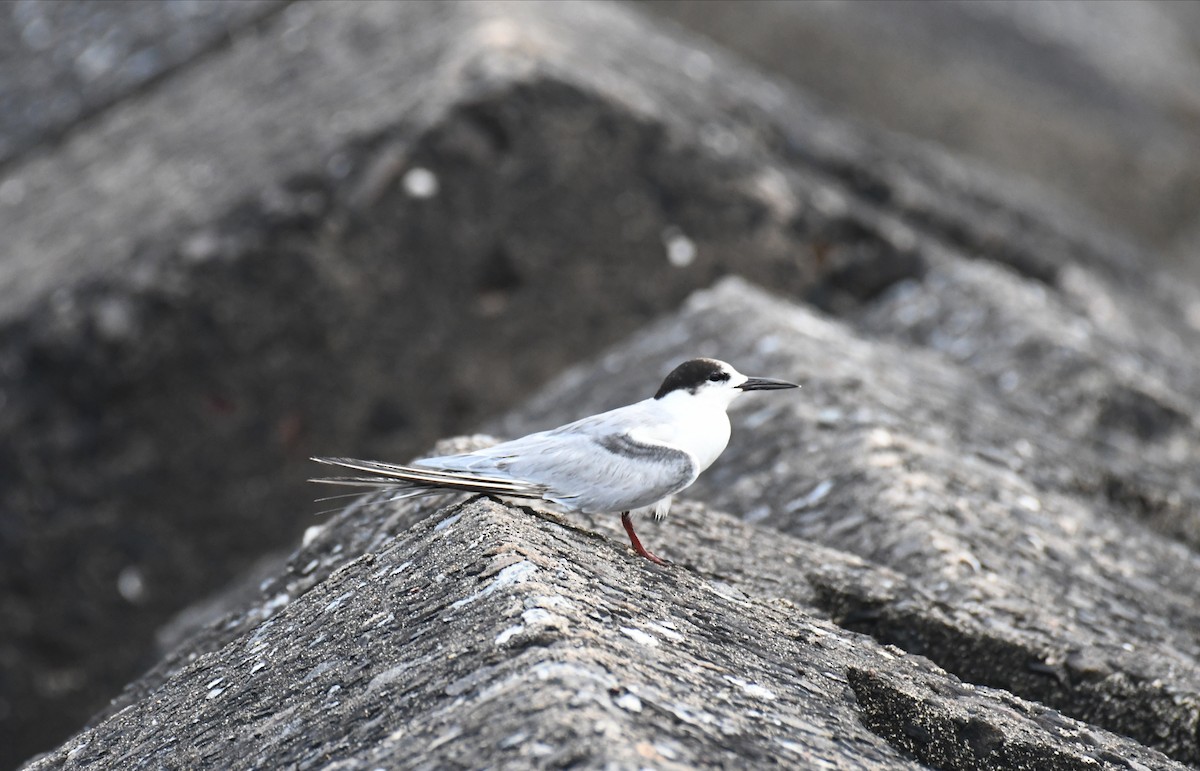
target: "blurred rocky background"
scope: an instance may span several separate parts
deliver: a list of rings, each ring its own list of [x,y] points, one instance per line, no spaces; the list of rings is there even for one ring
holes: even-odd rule
[[[1112,229],[1130,235],[1173,272],[1200,283],[1200,224],[1196,215],[1200,192],[1200,7],[1200,3],[1169,0],[1028,2],[923,2],[919,0],[821,0],[802,2],[715,3],[667,0],[646,6],[707,36],[751,62],[790,81],[840,114],[927,140],[1053,192]]]
[[[280,747],[260,762],[462,763],[447,730],[497,713],[468,701],[507,665],[592,645],[604,670],[646,648],[610,647],[610,619],[651,613],[702,642],[676,660],[630,664],[644,688],[669,688],[662,672],[717,660],[719,677],[689,686],[720,701],[719,683],[763,700],[741,665],[771,694],[799,686],[766,649],[748,664],[713,618],[780,641],[797,661],[825,636],[864,652],[806,660],[834,688],[823,720],[796,726],[811,710],[778,707],[782,726],[736,745],[750,756],[799,748],[832,762],[949,767],[1088,767],[1089,762],[1200,763],[1194,577],[1197,571],[1200,277],[1200,20],[1194,3],[718,3],[311,3],[255,2],[72,3],[23,0],[0,7],[0,769],[11,767],[93,725],[42,763],[120,768],[147,757],[192,766],[253,765],[247,747]],[[770,452],[741,446],[695,498],[718,504],[652,530],[680,542],[681,576],[637,573],[621,602],[595,595],[621,554],[609,523],[582,523],[609,536],[549,547],[537,526],[498,509],[479,513],[490,553],[475,552],[468,529],[405,528],[426,510],[352,512],[289,558],[313,518],[310,453],[405,458],[447,435],[491,425],[508,433],[638,397],[678,357],[695,352],[780,368],[808,385],[774,437]],[[702,728],[660,746],[624,727],[603,743],[569,739],[597,715],[572,712],[543,737],[551,712],[533,709],[480,753],[507,743],[527,762],[668,760],[697,765],[723,738]],[[558,575],[532,595],[511,581],[495,599],[537,610],[549,589],[605,609],[598,621],[565,614],[538,643],[495,647],[494,614],[429,625],[439,611],[472,601],[471,581],[520,565],[522,555],[542,570],[571,559],[584,576]],[[418,633],[463,643],[456,668],[420,667],[397,629],[384,647],[346,631],[387,604]],[[373,580],[365,559],[425,549],[414,580],[428,609],[401,606],[410,591],[359,591],[339,622],[321,615],[346,603],[339,582]],[[229,674],[259,636],[284,649],[268,683],[241,678],[238,700],[221,702]],[[455,700],[406,760],[379,742],[448,698]],[[726,522],[733,554],[753,563],[764,538],[780,544],[759,569],[739,569],[693,533]],[[611,683],[597,697],[609,719],[643,709]],[[334,685],[377,720],[344,707],[318,731],[308,716],[331,706]],[[392,706],[386,687],[412,666],[421,699]],[[945,696],[957,678],[987,694],[931,704],[918,681]],[[779,300],[737,283],[679,305],[729,273],[769,289]],[[751,706],[735,700],[721,720],[752,736]],[[675,701],[662,731],[705,723]],[[513,703],[554,706],[557,692],[530,686]],[[686,618],[639,596],[686,596]],[[852,726],[863,755],[830,741]],[[352,676],[319,656],[359,660]],[[886,672],[897,655],[921,670]],[[265,625],[294,613],[289,633]]]

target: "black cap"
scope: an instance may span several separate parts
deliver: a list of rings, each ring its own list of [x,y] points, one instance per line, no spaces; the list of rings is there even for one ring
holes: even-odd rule
[[[686,390],[694,394],[699,386],[706,382],[717,382],[730,379],[730,374],[726,365],[721,361],[705,358],[697,358],[686,361],[675,368],[664,380],[654,398],[659,399],[676,390]]]

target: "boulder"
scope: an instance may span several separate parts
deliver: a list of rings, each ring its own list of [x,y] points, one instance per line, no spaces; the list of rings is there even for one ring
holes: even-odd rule
[[[705,104],[706,83],[727,77],[713,70],[698,80],[676,71],[683,56],[712,61],[710,54],[645,26],[630,10],[591,4],[569,13],[550,5],[334,3],[295,6],[110,105],[65,133],[60,144],[15,156],[0,172],[0,222],[6,235],[0,272],[0,629],[0,767],[60,740],[153,659],[154,631],[180,608],[250,568],[263,552],[292,543],[309,524],[306,456],[319,452],[406,453],[500,411],[598,344],[612,343],[723,272],[746,266],[804,287],[816,272],[792,254],[790,219],[770,217],[754,182],[766,168],[738,144],[732,157],[709,150],[696,137],[724,108]],[[731,73],[723,90],[732,95],[744,75]]]
[[[1200,190],[1200,12],[1193,4],[1159,0],[1135,3],[1096,3],[1080,0],[1033,3],[896,0],[867,0],[863,2],[781,3],[769,0],[717,3],[700,0],[656,0],[644,6],[701,33],[766,70],[783,77],[850,117],[922,138],[1058,193],[1088,215],[1144,244],[1148,260],[1200,283],[1200,236],[1194,215]]]
[[[1081,481],[1095,463],[1118,475],[1115,450],[1059,454],[1067,429],[1049,426],[978,372],[938,352],[867,331],[729,278],[589,364],[573,368],[493,428],[509,433],[541,427],[650,393],[666,366],[688,351],[724,356],[750,372],[798,378],[802,392],[748,395],[734,404],[732,445],[662,523],[643,523],[642,539],[675,565],[660,569],[631,553],[615,516],[564,515],[473,498],[452,504],[366,498],[338,514],[246,599],[240,590],[210,602],[226,615],[194,632],[81,733],[30,767],[122,767],[136,757],[164,763],[186,747],[193,763],[230,767],[327,762],[407,767],[485,762],[597,766],[648,762],[714,766],[776,755],[807,764],[903,766],[908,758],[939,768],[1171,768],[1200,762],[1200,673],[1192,583],[1200,558],[1177,534],[1088,491]],[[929,301],[898,286],[893,303],[914,313]],[[487,440],[476,438],[434,448],[436,453],[462,451]],[[738,701],[746,695],[767,701],[756,708]],[[1007,430],[1025,444],[999,443]],[[228,706],[210,705],[230,688]],[[374,693],[384,680],[398,690]]]
[[[500,425],[502,434],[515,434],[648,391],[666,363],[696,352],[728,359],[745,371],[787,377],[803,384],[799,398],[741,398],[732,409],[735,432],[728,451],[688,493],[769,532],[786,532],[857,556],[905,576],[882,594],[834,581],[823,588],[823,609],[841,624],[930,659],[967,682],[996,687],[1154,746],[1187,763],[1200,763],[1200,678],[1195,577],[1200,569],[1196,513],[1200,508],[1196,421],[1200,373],[1190,359],[1167,360],[1163,381],[1147,365],[1134,376],[1122,366],[1129,358],[1160,362],[1147,341],[1164,335],[1111,337],[1104,319],[1120,319],[1115,331],[1128,332],[1128,316],[1090,317],[1041,284],[981,263],[963,261],[955,272],[988,278],[944,292],[933,270],[921,282],[897,286],[851,323],[832,320],[731,279],[693,298],[681,314],[652,326],[603,358],[603,367],[572,370]],[[926,315],[945,312],[927,339],[915,334]],[[597,389],[601,372],[644,373],[617,379]],[[1161,429],[1147,432],[1139,414],[1155,413]],[[1088,297],[1098,306],[1119,308],[1098,291]],[[1058,363],[1090,359],[1090,366],[1052,368]],[[1139,405],[1114,420],[1115,404]],[[1157,414],[1148,405],[1176,405]],[[682,558],[668,545],[662,556]],[[1024,305],[1028,292],[1040,305]]]
[[[0,164],[15,162],[23,155],[53,151],[53,145],[83,127],[109,107],[135,97],[138,92],[207,55],[213,55],[286,6],[281,0],[244,0],[234,3],[162,3],[69,4],[43,0],[29,0],[16,6],[0,20],[0,58],[5,63],[0,76]],[[23,194],[20,178],[11,179],[0,198],[5,205]]]
[[[1006,625],[1030,608],[1043,646],[1051,607],[1061,607],[1106,652],[1137,623],[1111,621],[1107,608],[1155,619],[1177,605],[1195,548],[1195,348],[1200,308],[1193,290],[1144,271],[1140,251],[1101,228],[1080,225],[1054,200],[938,152],[834,117],[802,96],[624,4],[485,3],[304,3],[267,16],[248,34],[119,99],[45,153],[24,153],[0,169],[0,215],[6,236],[0,276],[0,644],[0,764],[20,760],[77,726],[141,669],[156,664],[156,631],[183,606],[256,567],[262,554],[294,542],[311,523],[308,454],[350,454],[396,459],[502,413],[562,370],[673,310],[694,290],[732,272],[842,319],[838,322],[764,299],[771,312],[830,331],[824,359],[832,380],[808,385],[797,436],[765,433],[757,450],[696,493],[772,531],[822,539],[920,582],[937,574],[950,587],[931,597],[988,615],[1015,591]],[[930,657],[967,681],[1011,689],[1189,760],[1190,669],[1180,664],[1178,710],[1153,678],[1129,686],[1164,713],[1139,728],[1097,706],[1099,686],[1058,691],[973,670],[930,647]],[[710,352],[743,323],[715,308],[673,328],[671,353],[633,367],[635,350],[603,360],[563,403],[536,399],[509,428],[637,395],[680,355]],[[1096,608],[1062,590],[1078,558],[1088,582],[1105,584]],[[773,333],[755,339],[752,352],[807,378]],[[178,623],[183,648],[220,656],[228,641],[190,636]],[[1019,522],[1067,522],[1023,541],[1003,513]],[[959,477],[979,465],[990,489],[960,494]],[[1155,643],[1190,661],[1184,630]],[[756,488],[766,460],[781,467],[773,487]],[[736,489],[761,492],[762,509],[738,504]],[[261,603],[236,617],[255,624],[274,612]],[[985,577],[1012,555],[1013,570]],[[978,520],[954,513],[982,505]],[[1039,667],[1057,667],[1049,647]]]
[[[685,504],[667,527],[680,531],[673,543],[686,564],[660,569],[625,548],[610,517],[600,535],[546,512],[476,498],[446,507],[393,536],[394,521],[417,514],[414,504],[370,504],[345,511],[311,546],[317,568],[297,566],[270,590],[282,589],[206,630],[207,644],[181,654],[175,669],[98,724],[25,767],[35,769],[199,767],[228,768],[630,767],[709,768],[778,763],[807,767],[922,768],[921,762],[952,769],[1083,769],[1121,763],[1128,768],[1184,769],[1156,751],[1005,693],[961,682],[929,661],[834,625],[811,600],[821,592],[806,570],[885,587],[890,576],[860,560],[784,536],[761,538],[762,531],[703,505]],[[354,542],[370,544],[367,551],[347,552]]]

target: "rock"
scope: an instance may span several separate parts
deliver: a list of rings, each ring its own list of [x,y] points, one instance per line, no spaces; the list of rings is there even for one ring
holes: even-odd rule
[[[769,169],[749,148],[718,157],[695,137],[721,113],[666,65],[697,50],[646,27],[627,10],[596,5],[569,15],[549,5],[336,3],[292,8],[142,91],[135,89],[42,153],[24,152],[0,171],[0,222],[6,235],[0,277],[0,623],[0,761],[4,768],[61,738],[147,665],[157,627],[186,604],[250,568],[262,552],[293,542],[307,526],[306,456],[321,451],[403,455],[501,410],[595,346],[613,342],[756,252],[753,272],[804,287],[816,272],[794,256],[789,217],[768,216],[756,183]],[[739,74],[722,87],[730,100],[742,88]],[[631,56],[643,63],[624,76],[617,65]],[[749,122],[740,141],[763,141]]]
[[[729,747],[749,758],[773,751],[843,765],[902,765],[906,756],[940,768],[1168,768],[1197,763],[1200,685],[1190,588],[1200,557],[1170,536],[1096,499],[1076,482],[1096,464],[1121,461],[1111,447],[1058,455],[1065,438],[1050,430],[1021,432],[1028,448],[996,451],[996,434],[1044,421],[969,366],[768,295],[730,278],[591,364],[574,368],[501,423],[515,433],[634,398],[655,386],[655,364],[707,346],[752,372],[799,377],[806,388],[794,395],[740,399],[733,411],[734,437],[729,449],[662,524],[644,523],[642,537],[677,565],[662,571],[631,555],[615,517],[565,517],[473,499],[465,504],[367,502],[345,509],[291,558],[288,570],[265,583],[256,602],[226,597],[227,617],[197,633],[130,688],[87,730],[32,767],[57,767],[70,752],[86,767],[106,768],[137,758],[168,758],[147,721],[179,722],[197,762],[223,766],[305,763],[310,756],[373,764],[401,737],[429,752],[388,761],[402,767],[453,763],[464,754],[523,763],[626,763],[650,749],[684,765],[721,764]],[[226,681],[237,684],[229,710],[200,704]],[[341,724],[320,709],[333,687],[346,712]],[[382,678],[406,689],[373,699],[371,685]],[[221,731],[187,722],[206,708]],[[284,672],[250,686],[246,670]],[[1011,304],[1005,283],[995,281],[993,299]],[[367,618],[383,623],[389,634],[364,633]],[[87,755],[88,747],[116,747],[109,756]],[[248,735],[258,742],[248,756],[240,748]],[[561,672],[563,661],[595,670]],[[480,603],[483,615],[462,617]]]
[[[668,363],[698,352],[734,361],[744,371],[787,377],[803,384],[799,399],[739,399],[732,411],[735,428],[729,451],[688,493],[754,523],[848,552],[902,574],[886,592],[837,580],[813,583],[821,596],[812,600],[842,625],[928,658],[968,682],[996,687],[1154,746],[1186,763],[1200,763],[1200,684],[1194,578],[1199,572],[1196,513],[1200,508],[1195,420],[1200,372],[1190,360],[1161,358],[1151,350],[1168,338],[1162,328],[1131,335],[1126,315],[1113,329],[1094,317],[1085,336],[1068,334],[1088,317],[1055,290],[980,263],[962,262],[949,272],[990,278],[943,292],[932,270],[921,283],[897,288],[852,324],[831,320],[730,279],[692,299],[682,313],[652,326],[606,356],[602,367],[574,369],[502,424],[501,433],[515,435],[646,393]],[[1129,356],[1163,364],[1161,380],[1150,366],[1140,372],[1138,387],[1179,408],[1179,424],[1163,435],[1116,428],[1094,416],[1130,374],[1121,365]],[[932,308],[940,315],[931,338],[903,333]],[[933,343],[951,332],[969,343],[962,357]],[[1020,389],[998,387],[994,375],[1000,362],[1024,384]],[[1074,380],[1062,370],[1047,376],[1052,362],[1087,359]],[[595,384],[603,371],[634,373],[600,389]],[[1140,504],[1112,495],[1112,488],[1138,490]],[[1026,291],[1041,297],[1040,310],[1022,306]],[[670,547],[660,550],[670,560],[684,557]],[[1174,342],[1196,346],[1195,335]]]
[[[0,53],[5,65],[0,76],[0,99],[6,107],[0,115],[0,163],[10,163],[24,154],[42,151],[112,105],[128,99],[170,73],[220,49],[285,6],[278,0],[245,0],[235,3],[172,3],[66,4],[45,0],[28,0],[12,6],[0,20]],[[0,192],[0,199],[19,194],[13,185]]]
[[[618,537],[615,517],[605,519],[602,538],[552,515],[479,498],[447,507],[358,556],[347,554],[306,592],[251,608],[208,631],[222,643],[188,655],[166,679],[27,768],[259,767],[418,768],[469,765],[701,768],[779,762],[814,767],[920,768],[907,754],[946,768],[1095,768],[1115,760],[1148,768],[1183,768],[1160,754],[1007,694],[963,684],[934,665],[819,619],[805,574],[810,569],[857,578],[874,572],[860,561],[783,536],[760,540],[761,532],[702,505],[687,505],[665,527],[680,532],[679,555],[694,565],[658,568],[632,553]],[[331,527],[341,545],[387,529],[386,520],[416,512],[414,504],[381,503],[348,511]]]
[[[51,745],[145,666],[157,672],[121,704],[186,662],[188,652],[158,663],[153,651],[161,624],[311,526],[306,455],[347,453],[394,459],[502,412],[563,368],[635,331],[722,275],[733,272],[843,318],[841,323],[769,303],[785,330],[752,338],[718,309],[669,328],[651,364],[632,368],[636,348],[574,373],[571,410],[634,393],[661,374],[679,353],[719,352],[732,328],[750,352],[739,362],[795,366],[778,349],[791,324],[815,331],[836,351],[804,347],[831,379],[809,383],[791,434],[770,433],[758,450],[736,450],[749,473],[717,472],[697,493],[786,533],[816,537],[895,569],[938,603],[960,604],[1001,628],[1032,615],[1037,636],[1000,639],[1022,652],[1060,641],[1045,628],[1056,606],[1098,646],[1050,652],[1033,663],[1094,679],[1138,674],[1108,650],[1135,637],[1143,597],[1151,628],[1173,607],[1185,631],[1194,611],[1180,601],[1195,534],[1195,374],[1191,360],[1200,314],[1194,292],[1143,272],[1138,251],[1102,229],[1077,225],[1065,208],[936,152],[843,122],[704,44],[657,27],[628,5],[316,3],[270,16],[255,32],[108,108],[45,154],[26,153],[0,171],[0,193],[19,181],[23,195],[0,200],[6,252],[0,278],[0,628],[0,765]],[[1174,711],[1155,680],[1131,682],[1136,694],[1163,709],[1127,732],[1187,760],[1191,659],[1183,630],[1154,642],[1147,673],[1178,652],[1183,697]],[[228,631],[244,633],[319,585],[330,559],[302,561]],[[316,536],[309,548],[377,551],[410,520],[402,511],[388,527]],[[1123,731],[1127,714],[1102,715],[1091,685],[1049,694],[1062,710]],[[922,607],[877,634],[890,640],[943,623]],[[1104,584],[1096,608],[1062,590],[1077,560],[1088,583]],[[176,649],[216,657],[230,640],[207,633]],[[989,683],[1041,698],[1043,691],[1004,669]],[[971,682],[985,679],[931,643],[928,655]],[[523,413],[530,423],[555,411],[540,400]],[[1002,531],[983,527],[1011,515],[1021,524]],[[1011,571],[985,577],[1023,548]],[[1149,549],[1142,565],[1123,544]],[[162,641],[186,637],[183,620]]]
[[[1050,3],[967,2],[878,2],[779,3],[766,0],[732,3],[662,0],[646,7],[700,32],[766,70],[782,76],[854,118],[926,139],[1055,192],[1111,227],[1146,245],[1147,258],[1199,282],[1194,213],[1200,184],[1200,143],[1196,117],[1200,112],[1200,16],[1192,4],[1175,2],[1103,3],[1069,0]]]

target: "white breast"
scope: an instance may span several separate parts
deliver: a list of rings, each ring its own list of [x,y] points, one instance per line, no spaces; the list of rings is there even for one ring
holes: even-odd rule
[[[652,408],[659,414],[660,419],[630,433],[640,441],[660,443],[685,451],[691,455],[697,464],[697,474],[706,469],[717,459],[727,446],[731,432],[730,423],[726,413],[724,401],[701,398],[685,393],[672,393],[659,400],[651,401]]]

